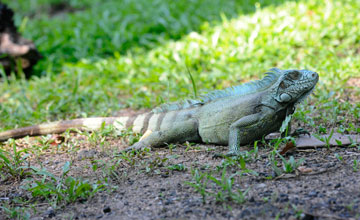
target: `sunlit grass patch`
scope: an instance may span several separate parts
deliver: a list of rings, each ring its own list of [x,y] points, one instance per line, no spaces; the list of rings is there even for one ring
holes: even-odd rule
[[[256,78],[261,78],[263,73],[272,67],[287,68],[305,68],[316,71],[320,74],[320,81],[311,100],[300,110],[304,112],[311,108],[320,109],[313,119],[321,116],[325,124],[335,124],[339,121],[353,123],[359,118],[359,106],[356,102],[342,98],[340,103],[331,101],[344,96],[346,91],[351,91],[353,97],[359,96],[359,88],[349,85],[348,81],[359,76],[360,57],[358,50],[360,16],[355,9],[360,6],[358,1],[341,2],[337,1],[302,1],[296,2],[290,1],[280,5],[271,5],[262,9],[259,4],[253,5],[256,10],[253,14],[239,14],[237,18],[221,14],[221,21],[217,24],[205,21],[200,25],[200,29],[189,33],[180,38],[168,39],[153,47],[145,49],[138,45],[125,53],[117,52],[117,48],[105,43],[105,47],[111,49],[114,56],[96,61],[85,56],[80,56],[81,60],[76,62],[65,57],[70,53],[60,50],[53,54],[63,65],[61,73],[46,68],[46,75],[40,78],[34,77],[31,81],[19,80],[11,77],[2,83],[0,90],[0,114],[3,119],[1,126],[5,128],[34,124],[39,122],[59,119],[92,116],[109,116],[123,107],[142,108],[151,108],[161,103],[192,96],[193,86],[187,70],[188,68],[200,93],[215,89],[220,89]],[[90,41],[79,44],[80,48],[93,46]],[[52,25],[57,23],[56,18],[46,21]],[[71,45],[71,41],[65,41],[60,44]],[[116,27],[108,33],[116,34]],[[88,16],[84,10],[81,16]],[[43,30],[50,30],[45,24]],[[62,32],[66,37],[69,32]],[[70,15],[69,20],[76,19]],[[68,35],[70,40],[72,35]]]

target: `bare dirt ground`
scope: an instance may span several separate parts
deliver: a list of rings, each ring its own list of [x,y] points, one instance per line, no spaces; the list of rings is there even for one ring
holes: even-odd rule
[[[66,161],[73,162],[68,176],[89,180],[93,182],[100,181],[107,184],[106,189],[87,199],[79,199],[72,203],[60,202],[55,207],[53,202],[33,197],[24,187],[29,180],[9,178],[1,182],[0,189],[1,206],[9,207],[9,202],[14,206],[21,206],[31,213],[31,219],[277,219],[360,219],[360,165],[354,165],[354,161],[360,161],[360,146],[308,149],[291,151],[284,157],[288,161],[292,155],[295,160],[306,159],[299,168],[290,173],[276,174],[270,155],[273,148],[259,144],[258,152],[254,151],[243,157],[246,162],[244,166],[238,161],[213,157],[215,153],[225,153],[228,147],[209,145],[193,145],[187,144],[157,149],[126,157],[120,155],[118,151],[126,146],[123,140],[111,136],[91,142],[91,136],[75,134],[64,134],[65,139],[38,152],[33,150],[29,160],[33,166],[42,166],[55,175],[60,175]],[[17,147],[35,149],[45,137],[17,140]],[[277,167],[282,170],[282,160],[276,155],[275,160],[279,161]],[[195,169],[199,175],[204,174],[203,178],[196,182]],[[243,147],[243,151],[252,151],[254,147]],[[4,211],[0,211],[0,219],[6,218]],[[197,188],[185,182],[187,182],[204,186]],[[30,202],[20,203],[19,198]],[[203,201],[201,190],[206,193]],[[51,136],[47,140],[52,140],[55,136]],[[33,175],[28,177],[39,178]],[[215,180],[220,180],[217,185]],[[238,199],[233,195],[239,195]]]

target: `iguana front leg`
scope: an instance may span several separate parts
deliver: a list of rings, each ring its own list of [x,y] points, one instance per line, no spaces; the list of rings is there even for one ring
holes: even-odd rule
[[[293,132],[292,133],[291,124],[291,115],[295,112],[295,108],[294,105],[291,105],[287,107],[286,112],[286,117],[283,123],[287,123],[287,129],[281,133],[281,137],[283,138],[287,135],[293,137],[297,137],[300,135],[305,135],[305,134],[310,136],[310,132],[302,128],[298,128]],[[288,117],[289,117],[290,120],[287,122]]]
[[[258,113],[250,115],[249,115],[242,118],[232,124],[231,125],[229,129],[229,152],[225,155],[228,156],[236,156],[240,154],[240,150],[239,149],[242,142],[242,138],[243,140],[247,134],[246,129],[247,131],[246,127],[252,126],[258,122],[262,117],[263,113]]]
[[[247,144],[256,140],[260,139],[264,136],[279,129],[284,119],[286,110],[284,111],[274,111],[274,109],[266,106],[262,106],[261,110],[257,113],[245,116],[236,121],[230,125],[229,130],[229,151],[226,156],[236,156],[240,154],[240,145]]]

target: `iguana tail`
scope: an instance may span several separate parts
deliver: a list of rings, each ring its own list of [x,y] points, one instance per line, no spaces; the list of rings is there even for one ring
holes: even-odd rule
[[[26,127],[14,129],[13,130],[5,131],[0,133],[0,141],[5,141],[10,138],[19,138],[27,136],[33,136],[49,134],[57,134],[62,133],[71,128],[75,129],[84,130],[95,130],[101,127],[103,123],[107,124],[112,124],[118,120],[124,118],[129,118],[127,117],[115,117],[103,118],[83,118],[71,120],[54,122]]]
[[[176,110],[171,112],[163,113],[158,113],[150,112],[129,117],[105,117],[83,118],[71,120],[60,121],[42,124],[26,127],[0,132],[0,142],[5,141],[10,138],[19,138],[27,136],[34,136],[50,134],[56,134],[65,132],[68,129],[76,129],[84,131],[85,130],[91,131],[99,129],[105,122],[105,125],[112,125],[119,130],[131,128],[134,133],[139,133],[143,134],[147,131],[151,132],[169,128],[173,123],[177,114]]]
[[[86,130],[96,130],[100,128],[104,124],[109,125],[111,124],[120,129],[123,129],[132,126],[134,121],[134,117],[97,117],[93,118],[85,118],[70,120],[60,121],[42,124],[26,127],[0,132],[0,141],[5,141],[10,138],[19,138],[27,136],[33,136],[51,134],[56,134],[65,132],[68,129],[78,129],[83,131]]]

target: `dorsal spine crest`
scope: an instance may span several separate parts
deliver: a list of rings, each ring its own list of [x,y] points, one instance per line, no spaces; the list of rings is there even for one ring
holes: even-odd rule
[[[173,111],[192,108],[201,105],[208,103],[221,98],[232,96],[237,95],[235,96],[240,96],[253,93],[262,91],[267,89],[273,85],[279,78],[282,74],[282,70],[277,68],[273,68],[266,72],[266,76],[262,79],[253,81],[236,86],[230,87],[223,90],[216,90],[208,93],[201,96],[197,99],[187,99],[177,102],[167,104],[163,104],[153,110],[154,113],[157,113]]]

